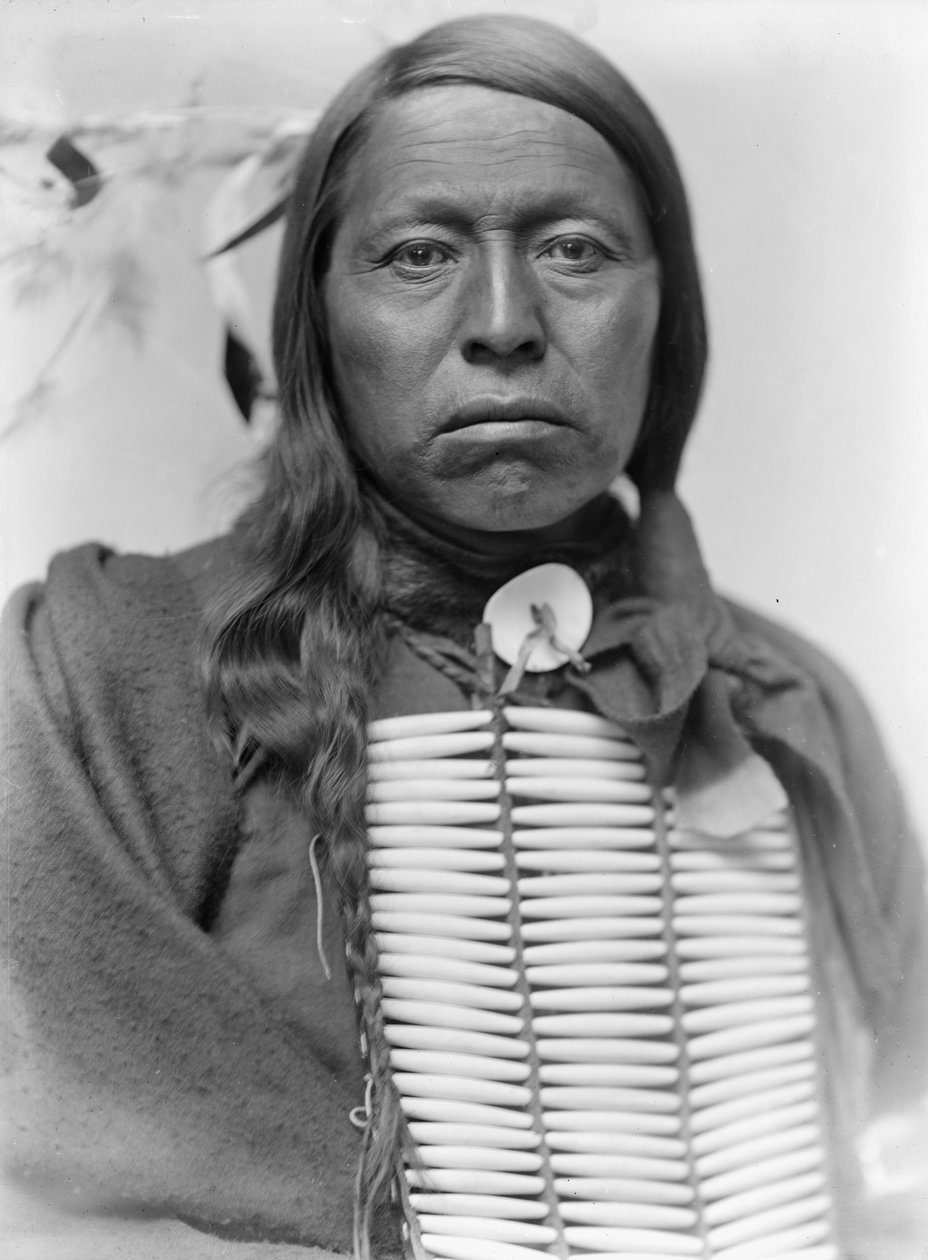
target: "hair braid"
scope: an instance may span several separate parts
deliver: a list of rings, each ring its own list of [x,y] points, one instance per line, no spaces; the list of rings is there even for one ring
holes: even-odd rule
[[[366,722],[369,688],[364,687],[364,670],[348,668],[346,677],[330,674],[330,738],[324,754],[307,767],[303,791],[324,838],[323,857],[336,889],[345,937],[347,968],[354,991],[369,1082],[366,1119],[357,1173],[353,1235],[356,1260],[369,1260],[374,1210],[386,1201],[401,1151],[409,1145],[404,1119],[389,1071],[389,1048],[383,1031],[382,992],[375,935],[372,929],[364,811],[366,790],[367,736]]]
[[[386,1200],[397,1165],[399,1154],[408,1144],[405,1121],[389,1070],[389,1048],[384,1035],[382,1008],[382,987],[379,973],[376,940],[371,927],[369,898],[365,893],[357,904],[353,915],[346,915],[348,966],[356,985],[356,998],[364,1035],[369,1081],[368,1108],[356,1183],[354,1234],[354,1246],[358,1260],[369,1260],[372,1218],[375,1208]]]

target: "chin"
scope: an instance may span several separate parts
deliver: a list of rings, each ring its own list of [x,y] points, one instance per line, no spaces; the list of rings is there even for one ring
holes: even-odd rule
[[[492,497],[493,501],[483,528],[509,532],[568,533],[572,526],[582,521],[588,508],[601,497],[607,487],[596,484],[573,488],[565,488],[562,477],[532,479],[531,487],[521,494],[504,491]]]

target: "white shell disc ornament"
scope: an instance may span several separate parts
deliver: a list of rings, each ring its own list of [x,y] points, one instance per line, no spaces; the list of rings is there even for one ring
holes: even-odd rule
[[[515,664],[528,636],[539,634],[524,665],[527,672],[540,673],[558,669],[570,660],[567,653],[560,651],[541,633],[533,610],[547,605],[553,614],[557,640],[573,652],[580,652],[591,630],[593,617],[592,597],[584,581],[574,569],[562,564],[548,563],[523,572],[499,588],[489,599],[482,618],[491,628],[493,649],[496,655],[510,666]]]

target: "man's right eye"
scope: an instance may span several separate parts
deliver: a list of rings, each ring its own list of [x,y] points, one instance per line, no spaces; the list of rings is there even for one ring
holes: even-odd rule
[[[444,246],[436,242],[426,240],[411,242],[402,246],[392,254],[391,262],[395,265],[413,270],[426,270],[436,267],[449,260],[451,256],[450,251]]]

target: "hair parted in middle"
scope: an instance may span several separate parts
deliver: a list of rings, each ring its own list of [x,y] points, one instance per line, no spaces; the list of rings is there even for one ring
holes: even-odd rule
[[[655,340],[651,386],[641,432],[627,471],[642,495],[672,488],[699,398],[707,354],[703,305],[685,190],[670,145],[649,109],[624,77],[597,52],[560,29],[530,18],[486,16],[452,20],[383,55],[353,78],[324,113],[304,150],[291,194],[277,280],[273,334],[279,413],[276,435],[263,457],[261,491],[238,523],[239,564],[235,579],[206,619],[203,666],[213,726],[240,760],[258,750],[262,763],[298,801],[310,829],[324,835],[324,859],[339,894],[351,975],[367,1035],[372,1112],[364,1139],[356,1198],[355,1251],[367,1258],[373,1210],[384,1199],[404,1142],[405,1126],[389,1076],[381,1018],[376,951],[369,913],[365,847],[366,725],[382,653],[377,525],[365,501],[355,460],[346,442],[332,381],[324,293],[325,273],[355,163],[363,161],[365,139],[384,104],[419,89],[459,85],[480,86],[536,99],[578,117],[605,138],[634,179],[661,267],[661,312]]]

